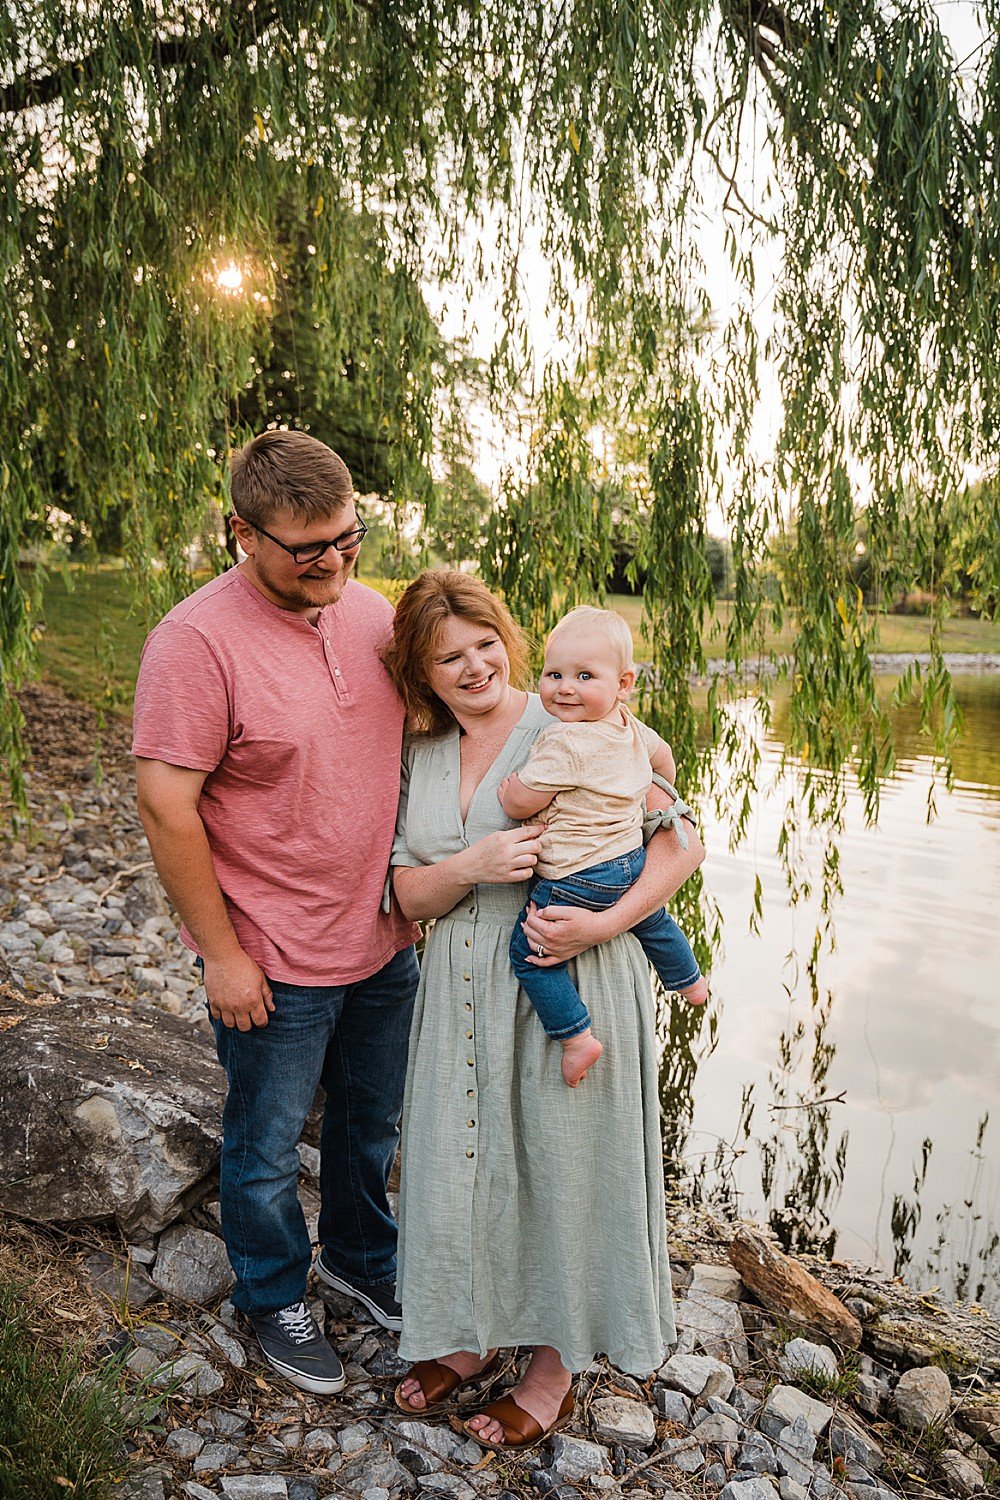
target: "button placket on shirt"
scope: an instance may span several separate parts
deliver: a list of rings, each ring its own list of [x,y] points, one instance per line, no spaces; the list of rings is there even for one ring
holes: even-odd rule
[[[466,1023],[464,1039],[472,1043],[466,1063],[473,1071],[471,1075],[474,1081],[476,1066],[474,1028],[474,994],[473,961],[471,952],[466,955],[466,964],[462,973],[463,986],[468,986],[467,997],[463,1003],[463,1013]],[[465,1148],[465,1158],[471,1162],[476,1156],[476,1142],[478,1131],[478,1113],[473,1102],[469,1102],[466,1123],[466,1141],[473,1143]],[[466,1101],[475,1101],[477,1091],[474,1084],[466,1089]],[[474,919],[476,910],[475,902],[471,900],[466,912]],[[465,948],[473,951],[474,941],[471,936],[464,939]]]
[[[348,686],[341,668],[339,664],[325,626],[321,626],[320,632],[326,664],[338,697],[346,699],[350,696]]]

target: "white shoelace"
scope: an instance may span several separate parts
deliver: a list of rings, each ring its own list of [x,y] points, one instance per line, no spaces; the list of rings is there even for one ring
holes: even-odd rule
[[[275,1315],[276,1320],[284,1333],[296,1344],[303,1344],[314,1339],[318,1332],[313,1319],[304,1302],[300,1302],[278,1311]]]

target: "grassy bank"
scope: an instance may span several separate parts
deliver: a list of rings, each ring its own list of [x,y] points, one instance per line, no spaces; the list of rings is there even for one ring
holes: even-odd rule
[[[120,1371],[111,1367],[96,1375],[87,1373],[81,1351],[51,1347],[34,1327],[35,1312],[22,1287],[0,1279],[0,1496],[38,1500],[62,1500],[68,1493],[89,1500],[107,1500],[129,1466],[125,1438],[131,1425],[127,1412],[128,1401],[119,1392]]]
[[[105,706],[113,712],[128,714],[147,624],[133,602],[129,575],[119,566],[104,564],[71,569],[66,575],[52,574],[45,585],[38,644],[41,675],[74,697]],[[971,619],[954,619],[945,626],[945,648],[952,652],[1000,652],[1000,624]],[[880,622],[879,645],[884,652],[918,652],[928,649],[929,620],[914,616],[884,616]],[[642,635],[642,601],[624,596],[612,596],[609,602],[630,624],[638,659],[648,656],[648,645]],[[708,657],[722,655],[731,606],[719,600],[715,618],[707,624],[702,642]],[[781,632],[765,631],[762,646],[786,654],[794,648],[795,626],[787,621]],[[392,596],[400,586],[395,581],[363,577],[363,581]]]

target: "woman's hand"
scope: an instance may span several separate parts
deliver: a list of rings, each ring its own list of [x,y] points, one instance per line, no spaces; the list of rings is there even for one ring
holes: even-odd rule
[[[616,934],[617,928],[608,921],[609,911],[597,912],[571,906],[552,904],[540,910],[530,902],[527,918],[522,927],[531,950],[530,962],[537,967],[542,968],[566,961],[579,955],[583,951],[607,941]],[[544,956],[536,956],[540,947]]]
[[[463,858],[463,873],[471,884],[517,883],[528,879],[534,870],[541,848],[541,836],[544,830],[543,825],[533,824],[488,835],[471,846]]]

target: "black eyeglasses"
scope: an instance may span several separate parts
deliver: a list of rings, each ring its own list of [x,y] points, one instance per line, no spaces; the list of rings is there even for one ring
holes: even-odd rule
[[[251,522],[245,522],[256,531],[271,540],[290,555],[295,563],[299,565],[316,561],[332,547],[340,553],[348,552],[359,547],[368,530],[366,524],[358,516],[358,526],[335,539],[291,546],[285,543],[262,527]],[[242,519],[234,512],[238,519]]]

